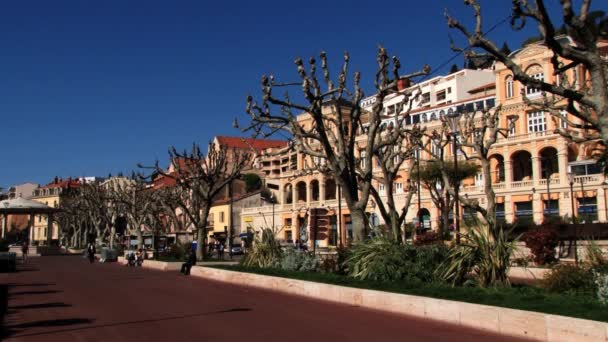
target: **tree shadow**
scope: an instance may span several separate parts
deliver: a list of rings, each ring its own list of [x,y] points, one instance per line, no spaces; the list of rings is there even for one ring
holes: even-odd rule
[[[44,294],[48,294],[59,293],[63,291],[51,290],[41,290],[39,291],[24,291],[12,292],[11,295],[19,296],[20,295],[29,295]]]
[[[12,283],[7,285],[14,287],[41,287],[57,285],[54,283],[40,283],[22,284],[16,284]]]
[[[39,327],[63,327],[72,325],[87,324],[91,324],[93,320],[85,318],[70,318],[66,319],[43,320],[10,325],[5,327],[5,328],[0,335],[0,337],[4,338],[9,337],[15,334],[24,329]]]
[[[7,309],[13,310],[24,309],[30,309],[51,308],[56,308],[71,307],[72,305],[60,302],[51,302],[49,303],[44,303],[34,304],[24,305],[12,306]]]

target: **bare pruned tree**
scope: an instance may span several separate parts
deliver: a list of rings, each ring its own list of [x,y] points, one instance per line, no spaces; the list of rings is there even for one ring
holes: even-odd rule
[[[420,140],[421,146],[441,167],[444,186],[451,196],[456,197],[455,187],[459,186],[458,174],[449,171],[455,169],[447,166],[443,154],[447,142],[456,142],[458,149],[466,160],[480,164],[483,177],[483,189],[486,202],[485,206],[480,205],[479,201],[458,194],[459,201],[466,207],[472,208],[482,216],[492,232],[496,226],[495,206],[496,202],[495,193],[493,188],[490,158],[492,147],[501,136],[506,137],[513,128],[518,117],[515,114],[501,120],[501,106],[493,108],[485,108],[467,113],[462,113],[457,117],[453,117],[454,121],[449,125],[448,120],[444,118],[440,129],[424,133],[425,139]],[[432,144],[439,144],[440,148],[431,148]]]
[[[576,142],[600,142],[602,146],[608,146],[608,18],[603,11],[591,11],[591,0],[581,1],[577,14],[573,1],[569,0],[560,1],[565,32],[570,39],[561,39],[555,25],[555,19],[550,16],[544,0],[512,0],[511,27],[517,31],[532,21],[537,25],[541,41],[552,53],[551,61],[554,74],[560,76],[558,82],[550,83],[527,74],[514,60],[513,56],[502,50],[486,36],[482,22],[483,16],[481,7],[477,0],[466,0],[464,3],[472,7],[476,20],[474,29],[470,29],[446,12],[446,16],[449,27],[454,28],[462,33],[467,38],[468,48],[479,49],[494,57],[511,71],[514,79],[526,86],[540,89],[544,94],[543,99],[534,101],[534,105],[541,107],[549,112],[555,118],[567,123],[567,129],[560,128],[556,130],[562,135]],[[568,71],[582,66],[581,81],[568,77]],[[578,120],[563,119],[562,111],[566,111]],[[472,49],[469,53],[475,53]]]
[[[128,223],[128,230],[129,234],[135,234],[137,238],[138,248],[143,248],[144,243],[143,236],[143,231],[146,226],[151,226],[155,221],[153,209],[158,199],[153,190],[148,187],[141,176],[136,176],[125,182],[118,182],[114,184],[112,194],[112,199],[115,205],[120,207],[119,211],[123,211]]]
[[[174,148],[169,149],[169,155],[172,173],[160,167],[157,161],[153,168],[156,173],[175,180],[177,188],[181,190],[179,195],[172,197],[174,202],[187,217],[197,232],[197,246],[196,255],[199,260],[203,260],[207,238],[206,230],[209,212],[214,200],[224,188],[240,176],[242,170],[249,166],[251,159],[251,154],[210,143],[206,155],[202,153],[198,145],[194,144],[189,152],[180,153]]]
[[[352,219],[355,242],[365,239],[368,223],[366,211],[372,186],[373,172],[372,159],[377,152],[387,146],[394,146],[400,134],[388,135],[382,138],[380,127],[383,120],[385,98],[398,92],[397,84],[399,80],[427,74],[430,70],[427,65],[423,71],[403,76],[399,76],[400,62],[396,57],[389,58],[386,49],[380,46],[377,57],[378,70],[375,76],[376,93],[373,98],[371,109],[366,109],[362,103],[364,93],[360,86],[361,75],[358,71],[353,74],[352,89],[349,89],[348,78],[350,55],[345,53],[341,69],[336,79],[332,79],[325,52],[320,53],[322,80],[317,75],[317,59],[309,58],[308,69],[301,57],[295,60],[299,81],[283,83],[277,81],[274,76],[263,76],[261,81],[262,91],[262,103],[256,102],[252,96],[248,96],[246,111],[252,122],[242,130],[253,132],[254,136],[268,137],[278,132],[287,132],[291,137],[295,148],[310,159],[321,158],[326,172],[331,174],[341,188]],[[302,101],[294,101],[289,94],[289,88],[301,88]],[[358,150],[358,143],[364,131],[366,137]],[[286,88],[284,96],[275,93]]]

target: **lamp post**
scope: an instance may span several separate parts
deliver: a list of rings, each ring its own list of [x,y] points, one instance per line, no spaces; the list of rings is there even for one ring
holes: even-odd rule
[[[571,208],[571,212],[572,220],[574,227],[574,252],[575,264],[578,264],[577,237],[577,228],[574,224],[575,213],[574,202],[573,188],[574,182],[574,175],[571,171],[567,173],[568,176],[570,188]]]
[[[551,214],[551,205],[550,184],[550,179],[552,170],[551,159],[547,158],[543,158],[546,164],[545,163],[545,168],[547,187],[547,213],[545,217],[546,222],[548,218]]]
[[[446,115],[447,120],[450,126],[452,135],[454,167],[454,190],[455,194],[454,205],[454,222],[456,239],[456,243],[459,244],[460,242],[460,235],[459,212],[459,181],[457,176],[458,172],[457,157],[457,139],[458,133],[459,113],[451,109],[449,109]]]
[[[275,226],[275,203],[276,199],[274,195],[275,194],[271,192],[269,198],[267,198],[261,197],[262,200],[272,205],[272,229],[274,232]]]
[[[421,190],[420,169],[420,153],[421,151],[419,147],[416,147],[416,153],[417,181],[417,190],[418,212],[418,223],[420,228],[423,228],[422,216],[421,211]]]

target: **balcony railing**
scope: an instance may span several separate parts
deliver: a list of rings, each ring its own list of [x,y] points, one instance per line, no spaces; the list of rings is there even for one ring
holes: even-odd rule
[[[503,182],[498,182],[500,183],[495,183],[491,186],[495,189],[504,189],[505,187],[505,183]]]
[[[560,183],[560,179],[558,178],[550,178],[549,186],[550,185],[558,185]],[[540,179],[539,181],[539,185],[547,185],[547,179]]]
[[[531,187],[534,185],[534,181],[532,180],[526,180],[524,181],[517,181],[511,182],[511,188],[516,188]]]
[[[512,142],[517,141],[527,140],[535,138],[539,138],[558,135],[552,131],[548,131],[536,132],[532,132],[523,134],[513,135],[507,136],[506,138],[501,136],[498,140],[499,142],[506,141]]]
[[[592,175],[575,176],[574,181],[575,184],[585,184],[591,184],[598,183],[602,182],[603,176],[599,174],[596,174]]]

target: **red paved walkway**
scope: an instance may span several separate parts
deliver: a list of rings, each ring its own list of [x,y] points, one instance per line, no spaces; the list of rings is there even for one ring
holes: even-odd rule
[[[148,341],[290,341],[450,341],[455,340],[478,341],[498,341],[507,339],[472,330],[349,306],[332,304],[286,295],[207,281],[178,274],[126,267],[115,264],[88,264],[82,257],[33,257],[21,272],[10,274],[0,274],[0,285],[9,283],[8,312],[5,321],[5,341],[101,341],[108,342],[131,341],[141,342]]]

